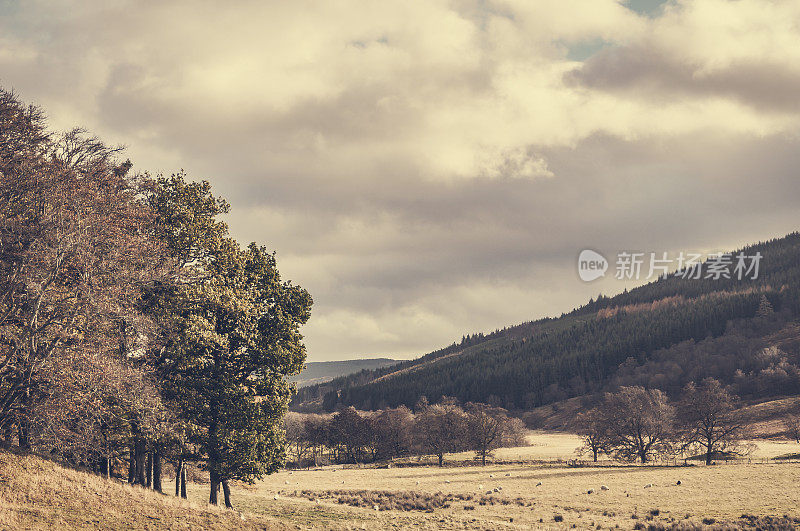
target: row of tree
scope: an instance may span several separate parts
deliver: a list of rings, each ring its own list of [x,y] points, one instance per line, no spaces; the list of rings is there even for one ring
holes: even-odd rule
[[[423,398],[417,404],[414,412],[404,406],[375,412],[360,413],[352,407],[343,408],[331,416],[323,415],[290,413],[286,418],[286,430],[291,450],[298,466],[318,464],[323,460],[346,463],[359,463],[385,460],[412,455],[435,455],[441,467],[446,453],[474,451],[484,465],[489,454],[496,448],[524,445],[524,423],[518,418],[509,417],[506,410],[479,403],[468,403],[461,406],[453,399],[447,398],[432,406]]]
[[[595,461],[603,454],[626,460],[638,460],[645,463],[656,457],[669,458],[678,456],[689,457],[695,454],[703,455],[707,465],[717,458],[741,455],[746,449],[740,443],[746,435],[746,421],[736,409],[737,397],[716,380],[708,378],[699,385],[691,383],[685,387],[680,402],[671,403],[664,392],[639,386],[623,387],[612,393],[606,393],[600,405],[578,416],[579,431],[584,441],[583,451],[591,455]]]
[[[229,479],[251,480],[280,467],[285,453],[281,420],[292,392],[284,377],[300,372],[306,355],[298,328],[308,320],[312,301],[307,291],[280,279],[274,255],[254,243],[243,249],[230,235],[220,216],[228,212],[228,203],[214,196],[208,183],[189,182],[182,173],[167,178],[133,173],[130,161],[120,162],[119,152],[81,130],[56,135],[48,130],[41,110],[22,104],[14,94],[0,90],[0,430],[4,443],[53,454],[106,475],[127,475],[129,482],[161,489],[162,459],[173,461],[179,479],[185,461],[197,461],[211,476],[210,502],[217,503],[220,485],[230,506]]]

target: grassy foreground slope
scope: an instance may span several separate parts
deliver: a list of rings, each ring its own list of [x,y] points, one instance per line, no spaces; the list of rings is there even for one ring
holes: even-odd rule
[[[0,529],[213,529],[217,530],[260,529],[287,529],[285,525],[263,517],[251,515],[243,516],[238,512],[190,502],[79,471],[65,468],[51,461],[32,455],[20,455],[0,449]]]

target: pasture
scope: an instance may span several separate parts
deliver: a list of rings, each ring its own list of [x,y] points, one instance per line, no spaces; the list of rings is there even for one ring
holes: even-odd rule
[[[474,454],[450,454],[445,467],[417,466],[379,468],[331,466],[305,471],[281,471],[253,485],[235,485],[234,502],[238,510],[278,518],[300,528],[359,529],[527,529],[531,528],[630,529],[663,525],[743,524],[742,515],[800,518],[800,463],[764,463],[764,458],[800,451],[800,445],[784,441],[754,441],[757,446],[751,462],[681,467],[622,465],[569,467],[564,461],[574,458],[579,439],[569,434],[530,433],[529,446],[498,450],[495,457],[506,462],[521,459],[526,463],[463,466]],[[200,502],[208,493],[199,484],[191,493]]]

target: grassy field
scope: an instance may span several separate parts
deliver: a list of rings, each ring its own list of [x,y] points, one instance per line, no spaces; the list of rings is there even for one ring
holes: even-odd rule
[[[682,467],[603,466],[569,467],[564,461],[574,458],[579,439],[569,434],[530,433],[528,446],[497,451],[496,458],[524,463],[494,464],[486,467],[466,466],[472,454],[447,455],[448,467],[422,466],[379,468],[330,466],[308,471],[281,471],[253,485],[233,484],[234,511],[207,506],[208,485],[190,483],[190,502],[62,467],[50,460],[0,451],[0,529],[466,529],[601,529],[670,528],[675,523],[689,529],[705,526],[734,529],[752,522],[739,518],[743,515],[800,518],[800,463],[764,463],[764,458],[800,451],[800,445],[785,441],[759,441],[751,463]],[[798,523],[770,527],[763,518],[753,523],[763,529],[790,529]]]
[[[368,468],[326,467],[309,471],[282,471],[252,486],[237,485],[233,500],[239,510],[286,520],[301,528],[352,529],[450,529],[611,528],[634,529],[636,525],[668,527],[675,523],[701,526],[705,523],[740,525],[744,515],[800,518],[800,463],[762,463],[761,459],[800,450],[800,444],[776,441],[759,441],[753,463],[682,467],[637,466],[567,467],[561,460],[574,458],[574,450],[580,443],[572,435],[532,433],[529,446],[498,451],[497,458],[550,462],[537,464],[477,466]],[[196,485],[191,492],[198,502],[207,498],[206,488]],[[469,454],[448,455],[450,464],[473,457]]]
[[[291,529],[284,522],[254,515],[241,515],[236,512],[178,499],[83,472],[65,468],[52,461],[31,455],[19,455],[0,449],[0,530],[42,529],[127,529],[134,530],[157,529],[194,529],[237,530]]]

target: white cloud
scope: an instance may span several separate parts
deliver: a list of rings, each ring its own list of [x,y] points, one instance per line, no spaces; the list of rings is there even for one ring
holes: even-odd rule
[[[710,246],[773,236],[792,228],[798,191],[792,176],[797,160],[800,7],[795,1],[704,0],[669,2],[659,18],[642,17],[616,0],[373,1],[313,2],[116,2],[17,2],[0,21],[0,83],[44,107],[58,128],[85,125],[111,143],[126,143],[137,168],[170,171],[185,167],[195,178],[209,178],[234,205],[230,221],[237,238],[262,241],[276,249],[284,275],[309,288],[318,304],[306,332],[312,360],[373,354],[410,355],[436,348],[463,334],[566,311],[597,288],[575,283],[573,257],[583,247],[659,245],[669,250],[681,245]],[[583,63],[568,59],[570,46],[602,41],[603,47]],[[703,222],[699,228],[676,216],[676,211]],[[760,184],[755,192],[747,188],[756,174]]]

